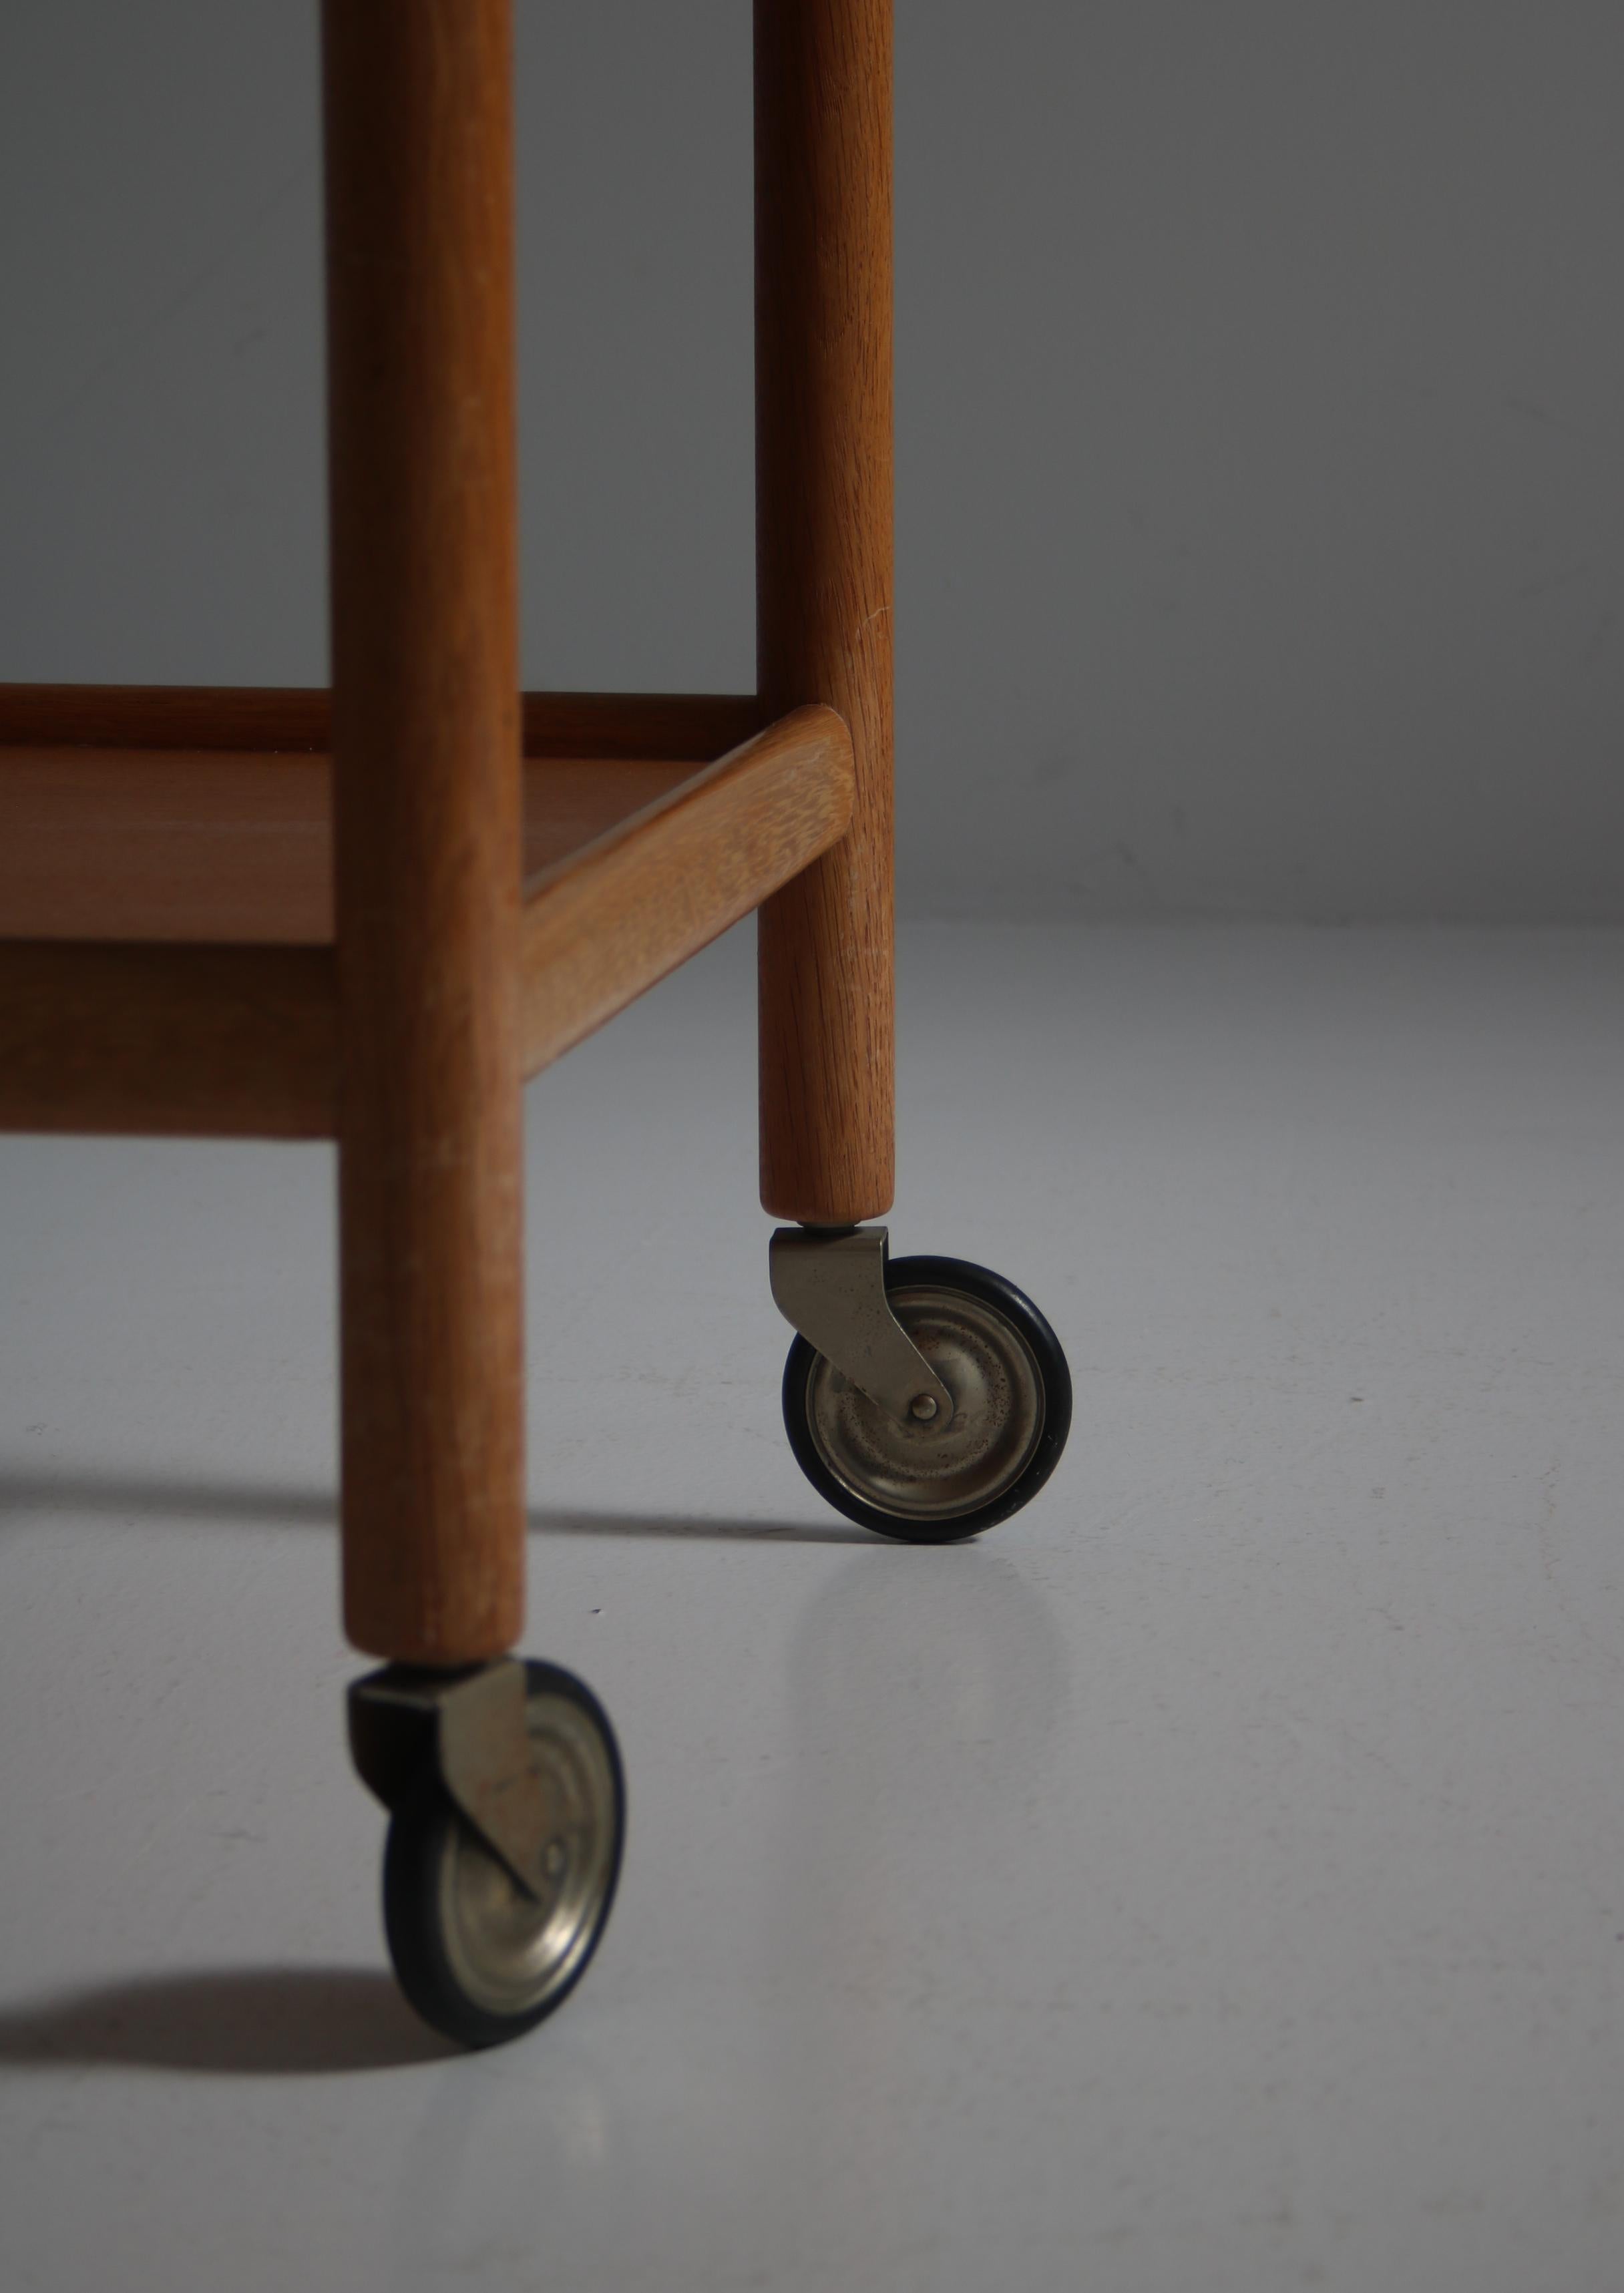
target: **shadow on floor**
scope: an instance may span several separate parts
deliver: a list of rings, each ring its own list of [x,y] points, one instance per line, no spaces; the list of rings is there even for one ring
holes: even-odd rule
[[[228,2075],[350,2073],[452,2059],[461,2052],[418,2022],[387,1974],[369,1970],[312,1967],[248,1969],[143,1979],[99,1986],[0,2013],[0,2067],[109,2064]]]
[[[73,1471],[20,1473],[0,1469],[0,1522],[28,1515],[97,1513],[122,1522],[158,1519],[178,1524],[337,1527],[336,1497],[330,1489],[147,1476],[137,1473]]]
[[[337,1531],[337,1499],[330,1489],[115,1473],[16,1473],[0,1470],[0,1523],[26,1515],[98,1513],[124,1521],[158,1520],[175,1525],[306,1526]],[[877,1543],[866,1531],[832,1520],[826,1525],[750,1519],[708,1519],[702,1515],[612,1512],[582,1508],[539,1508],[528,1512],[532,1534],[632,1536],[728,1542],[752,1541],[830,1544]]]
[[[694,1515],[653,1515],[607,1512],[581,1509],[531,1509],[527,1522],[532,1534],[663,1537],[681,1540],[727,1542],[752,1541],[795,1544],[881,1545],[885,1541],[856,1526],[830,1521],[827,1525],[745,1519],[719,1519]]]

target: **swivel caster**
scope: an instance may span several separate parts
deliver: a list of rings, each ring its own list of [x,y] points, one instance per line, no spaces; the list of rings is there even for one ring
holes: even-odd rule
[[[1040,1311],[1011,1284],[984,1268],[943,1257],[889,1260],[885,1228],[782,1229],[772,1240],[774,1297],[798,1331],[783,1376],[783,1409],[790,1446],[809,1481],[837,1511],[866,1527],[905,1541],[936,1544],[962,1540],[1002,1521],[1027,1503],[1053,1473],[1069,1431],[1072,1401],[1069,1372],[1059,1341]]]
[[[349,1701],[352,1751],[360,1774],[392,1812],[383,1868],[384,1923],[396,1974],[406,1997],[428,2024],[463,2045],[486,2047],[522,2034],[556,2010],[579,1981],[597,1947],[613,1904],[624,1835],[624,1787],[618,1747],[606,1714],[582,1681],[552,1665],[509,1659],[454,1674],[390,1666],[353,1685]]]

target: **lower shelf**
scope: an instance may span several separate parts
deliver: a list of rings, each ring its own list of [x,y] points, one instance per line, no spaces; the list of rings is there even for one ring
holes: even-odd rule
[[[323,756],[226,750],[0,747],[0,938],[317,945],[333,940],[329,762]],[[691,762],[545,758],[525,764],[524,867],[529,875],[564,860],[694,776]]]
[[[337,1120],[340,1041],[334,958],[328,760],[319,755],[237,749],[50,748],[16,741],[0,748],[0,1130],[296,1138],[331,1135]],[[845,834],[851,821],[854,767],[848,728],[831,709],[798,709],[710,765],[620,757],[531,758],[525,765],[525,881],[519,951],[523,1063],[532,1075],[767,898]]]

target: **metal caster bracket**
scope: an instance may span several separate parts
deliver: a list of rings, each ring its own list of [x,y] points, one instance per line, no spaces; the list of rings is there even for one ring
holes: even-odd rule
[[[775,1232],[768,1249],[772,1295],[781,1312],[808,1342],[865,1396],[899,1422],[946,1427],[954,1413],[953,1397],[897,1321],[886,1295],[888,1229],[881,1225],[836,1230],[784,1227]]]
[[[526,1670],[521,1659],[508,1657],[467,1671],[442,1673],[390,1665],[351,1684],[346,1699],[353,1762],[365,1785],[392,1811],[426,1767],[438,1775],[454,1804],[529,1895],[540,1899],[549,1883],[548,1848],[557,1827],[542,1767],[535,1756],[526,1725]]]

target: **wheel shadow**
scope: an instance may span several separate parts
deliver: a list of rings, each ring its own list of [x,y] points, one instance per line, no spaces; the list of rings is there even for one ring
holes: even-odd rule
[[[594,1536],[637,1536],[723,1543],[752,1542],[882,1547],[887,1541],[859,1527],[832,1521],[828,1525],[753,1519],[719,1519],[686,1514],[656,1515],[608,1512],[582,1509],[532,1509],[527,1519],[532,1534]]]
[[[331,1488],[114,1472],[17,1472],[0,1470],[0,1526],[32,1517],[97,1515],[118,1522],[159,1521],[174,1525],[313,1527],[337,1532],[337,1499]],[[880,1543],[865,1530],[836,1521],[814,1524],[753,1519],[717,1519],[692,1513],[651,1513],[552,1506],[530,1509],[527,1527],[533,1535],[662,1538],[699,1542],[843,1544]]]
[[[349,2074],[445,2061],[462,2052],[418,2021],[386,1973],[366,1969],[265,1967],[140,1979],[91,1987],[0,2013],[0,2069],[103,2065],[231,2076]]]

